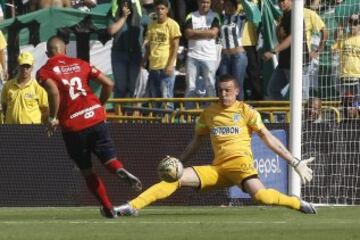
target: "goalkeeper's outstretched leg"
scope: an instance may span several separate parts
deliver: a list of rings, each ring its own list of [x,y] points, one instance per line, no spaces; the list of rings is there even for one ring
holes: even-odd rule
[[[311,214],[316,214],[316,209],[312,204],[293,196],[289,196],[282,193],[274,189],[269,188],[265,188],[261,181],[256,177],[245,180],[242,184],[242,186],[245,191],[249,193],[252,198],[261,204],[268,205],[274,205],[286,207],[300,211],[304,213]]]
[[[185,168],[182,177],[178,181],[169,183],[169,182],[162,181],[158,183],[153,185],[137,197],[126,204],[113,208],[119,216],[134,216],[138,215],[138,210],[143,208],[147,206],[156,201],[164,199],[170,197],[175,191],[181,187],[190,187],[197,188],[201,187],[202,182],[199,177],[199,168],[201,172],[203,172],[213,167],[210,166],[202,166],[198,167],[191,167]],[[214,185],[216,181],[213,181]],[[196,168],[197,170],[193,169]]]

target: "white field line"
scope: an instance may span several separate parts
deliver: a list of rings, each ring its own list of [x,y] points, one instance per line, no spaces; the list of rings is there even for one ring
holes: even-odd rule
[[[0,213],[2,210],[11,212],[12,211],[16,212],[20,210],[23,211],[30,212],[37,211],[35,212],[42,211],[77,211],[81,212],[85,209],[92,210],[98,210],[98,207],[88,206],[90,207],[0,207]],[[180,210],[185,212],[194,211],[207,211],[210,209],[247,209],[268,208],[273,208],[269,206],[237,206],[233,207],[223,206],[207,206],[203,207],[199,207],[187,207]],[[156,206],[157,207],[151,207],[140,210],[147,212],[171,211],[178,211],[177,207],[168,206],[164,207],[160,207]],[[360,208],[360,205],[338,205],[318,204],[314,204],[315,206],[326,209],[327,208],[345,208],[349,207],[356,208]]]
[[[85,220],[71,221],[61,220],[63,221],[55,220],[43,221],[39,220],[19,221],[0,221],[0,224],[15,224],[13,225],[20,224],[145,224],[143,225],[152,224],[178,224],[182,225],[191,224],[219,224],[219,222],[215,221],[210,222],[206,221],[207,222],[197,221],[118,221],[115,219],[112,220],[108,219],[110,220],[98,221],[93,221]],[[282,221],[274,221],[270,222],[260,221],[226,221],[220,223],[225,224],[263,224],[267,223],[274,224],[285,224],[288,222]]]
[[[133,224],[154,225],[158,225],[165,224],[163,225],[176,224],[183,225],[192,224],[190,225],[197,224],[212,224],[217,225],[220,223],[216,221],[156,221],[124,221],[112,220],[108,219],[110,220],[99,221],[79,220],[75,221],[57,220],[52,220],[44,221],[40,220],[18,221],[0,221],[0,224],[13,225],[19,225],[42,224],[70,224],[74,225],[81,224]],[[220,224],[236,225],[249,224],[293,224],[293,222],[279,221],[225,221]],[[327,221],[315,222],[318,224],[359,224],[360,221],[349,220],[347,221]]]

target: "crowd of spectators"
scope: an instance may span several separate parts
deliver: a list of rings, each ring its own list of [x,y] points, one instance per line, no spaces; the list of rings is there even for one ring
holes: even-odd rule
[[[278,20],[276,31],[277,41],[272,49],[263,49],[261,32],[239,0],[113,0],[108,28],[108,33],[114,38],[111,53],[112,72],[115,84],[114,98],[134,97],[141,73],[146,69],[149,75],[145,92],[135,97],[156,97],[173,98],[176,75],[183,72],[186,86],[184,97],[216,97],[216,78],[222,74],[231,73],[237,80],[241,90],[238,100],[289,100],[290,80],[289,82],[291,47],[291,16],[293,0],[278,0],[275,4],[282,11],[282,15]],[[348,105],[348,96],[352,96],[352,110],[358,113],[348,114],[353,117],[359,116],[359,106],[360,52],[360,32],[359,13],[344,18],[335,32],[331,52],[338,55],[340,60],[339,77],[337,88],[343,107]],[[311,101],[316,95],[319,85],[319,59],[329,39],[327,27],[318,13],[326,6],[328,10],[345,2],[342,0],[305,0],[304,21],[303,99]],[[98,4],[111,1],[89,0],[27,0],[23,1],[7,1],[0,6],[0,18],[12,17],[47,7],[69,7],[85,11],[89,11]],[[6,42],[0,31],[0,78],[7,81],[5,56]],[[275,59],[279,60],[267,84],[264,80],[261,68],[263,63]],[[187,55],[182,61],[177,60],[178,55]],[[250,0],[254,4],[260,5],[259,0]]]
[[[5,17],[10,18],[28,13],[45,8],[52,7],[58,7],[71,8],[78,9],[82,11],[89,11],[98,4],[97,0],[24,0],[20,1],[12,0],[8,0],[6,1],[0,1],[0,8],[1,6],[0,15],[1,11]],[[98,2],[104,2],[103,0]]]

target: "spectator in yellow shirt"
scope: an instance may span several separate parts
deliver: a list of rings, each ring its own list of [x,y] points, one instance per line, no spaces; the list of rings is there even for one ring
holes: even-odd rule
[[[278,54],[278,60],[279,62],[272,75],[269,81],[267,88],[268,95],[271,100],[283,100],[287,94],[285,90],[289,86],[290,80],[291,44],[292,35],[291,24],[291,18],[293,3],[294,0],[278,0],[278,4],[283,13],[283,14],[277,27],[277,32],[279,44],[270,51],[265,52],[263,58],[265,62],[272,59],[275,54]],[[317,59],[320,52],[323,48],[328,35],[324,24],[319,16],[314,11],[304,8],[304,32],[303,53],[304,55],[303,68],[302,95],[303,99],[308,99],[311,82],[310,73],[314,70],[310,67],[312,59]],[[321,32],[320,43],[316,49],[310,49],[309,45],[313,32]],[[317,86],[314,83],[312,87]]]
[[[318,90],[319,86],[318,82],[319,74],[318,75],[319,67],[319,55],[321,51],[323,51],[326,42],[328,38],[328,33],[325,24],[318,14],[314,11],[307,8],[304,8],[303,12],[304,16],[304,28],[305,40],[309,51],[310,65],[308,71],[309,79],[308,77],[309,83],[309,90]],[[306,7],[310,7],[308,2]]]
[[[29,52],[23,52],[18,56],[19,74],[15,78],[5,83],[3,90],[2,89],[1,102],[2,107],[5,117],[5,124],[40,124],[42,121],[42,116],[46,115],[48,107],[48,100],[46,91],[43,89],[31,75],[33,67],[34,61],[33,55]]]
[[[356,101],[360,101],[360,14],[355,14],[350,17],[349,23],[349,27],[350,33],[342,34],[343,28],[337,33],[338,37],[337,41],[332,47],[335,53],[338,52],[340,56],[340,82],[339,90],[341,97],[343,97],[348,94],[354,95]]]
[[[149,77],[147,85],[147,92],[149,97],[153,97],[172,98],[174,95],[175,73],[175,68],[178,48],[179,46],[179,41],[181,34],[179,25],[172,18],[168,17],[169,7],[169,2],[166,0],[156,0],[154,3],[155,5],[157,20],[149,25],[146,35],[145,40],[147,44],[145,56],[142,62],[143,67],[145,67],[145,62],[148,61],[149,69]]]

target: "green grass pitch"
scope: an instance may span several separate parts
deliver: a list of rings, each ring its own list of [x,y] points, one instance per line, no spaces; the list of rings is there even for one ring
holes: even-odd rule
[[[314,239],[319,240],[360,240],[360,207],[318,207],[318,215],[306,215],[292,210],[275,207],[154,207],[143,209],[138,217],[121,217],[117,219],[104,219],[97,208],[82,208],[0,208],[0,240],[7,240],[115,240],[136,239],[143,240],[173,240],[177,239],[188,240],[214,239],[263,240],[310,240]]]

